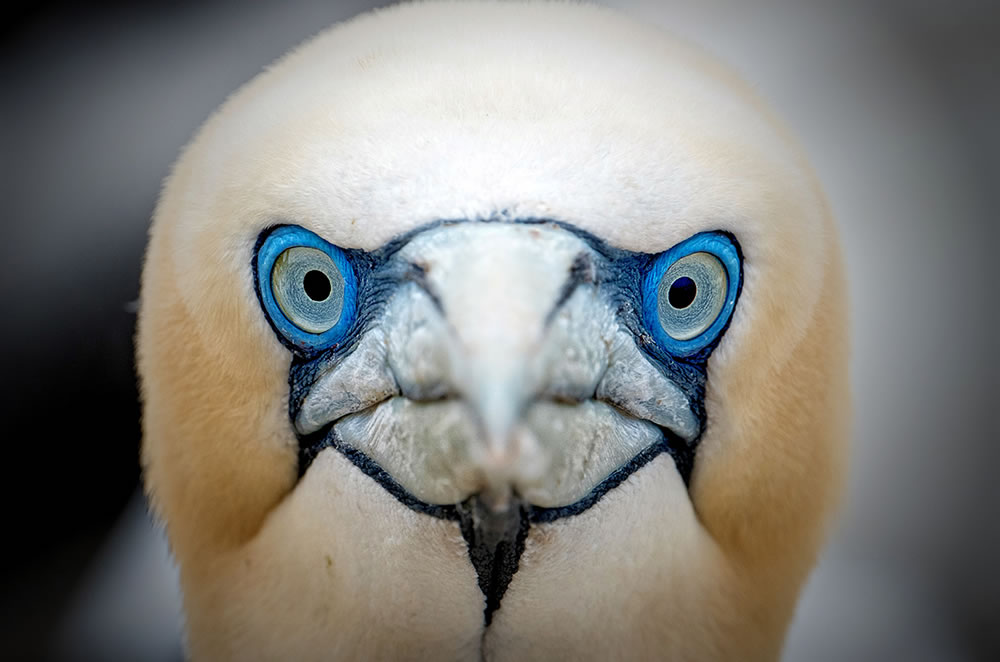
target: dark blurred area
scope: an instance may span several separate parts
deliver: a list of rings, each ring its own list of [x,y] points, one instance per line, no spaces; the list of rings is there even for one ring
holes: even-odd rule
[[[12,2],[3,9],[0,45],[0,190],[4,215],[2,394],[8,476],[0,488],[6,531],[1,568],[0,658],[37,659],[47,655],[73,601],[139,488],[139,412],[132,348],[139,277],[148,224],[163,176],[202,121],[236,88],[293,46],[332,23],[377,5],[359,0],[352,2],[164,2],[91,4]],[[842,219],[849,265],[895,264],[892,251],[870,255],[877,242],[910,242],[906,269],[983,296],[953,311],[948,288],[887,301],[869,293],[874,281],[852,279],[858,361],[871,365],[869,352],[898,349],[893,328],[916,328],[933,318],[941,334],[914,342],[895,362],[909,369],[896,374],[858,372],[870,389],[859,396],[859,440],[849,508],[830,567],[852,570],[900,540],[913,541],[908,559],[932,615],[949,620],[949,648],[925,648],[929,659],[1000,659],[1000,584],[994,567],[1000,553],[1000,481],[991,478],[1000,466],[997,429],[996,298],[992,265],[998,242],[1000,115],[1000,15],[995,2],[813,2],[817,10],[799,9],[791,23],[823,32],[825,16],[836,15],[843,33],[893,40],[886,52],[920,80],[922,98],[891,88],[898,80],[886,80],[864,93],[893,100],[872,110],[886,126],[906,127],[912,116],[932,111],[910,100],[934,99],[935,127],[945,126],[948,154],[927,164],[926,181],[941,182],[966,202],[961,209],[939,209],[931,219],[881,218],[868,225],[852,211],[893,214],[907,207],[880,202],[878,190],[849,178],[884,178],[886,199],[919,193],[917,188],[901,190],[884,168],[873,175],[847,152],[822,160],[835,137],[851,133],[852,115],[829,115],[829,134],[809,130],[810,107],[773,81],[795,80],[794,57],[756,42],[756,60],[743,67],[804,139]],[[752,3],[671,3],[680,22],[695,37],[718,26],[717,44],[775,23],[793,3]],[[863,444],[910,434],[915,439],[951,412],[959,419],[914,448],[920,455],[897,466]],[[866,397],[902,383],[936,379],[946,386],[899,402],[884,419],[867,418]],[[902,619],[868,659],[902,659],[890,636],[920,636],[919,623]],[[888,163],[912,164],[905,136],[892,144]],[[970,513],[956,495],[975,481],[980,509]],[[827,593],[799,616],[819,619],[836,598]],[[659,5],[625,2],[626,8],[654,16]],[[851,59],[849,42],[843,46],[843,68],[870,66]],[[808,34],[781,44],[810,43]],[[955,526],[927,532],[941,521]],[[948,571],[948,583],[930,575]],[[914,122],[915,132],[931,124]]]

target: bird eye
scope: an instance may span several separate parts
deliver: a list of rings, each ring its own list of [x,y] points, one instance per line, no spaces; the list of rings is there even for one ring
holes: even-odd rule
[[[354,271],[344,251],[303,228],[292,226],[282,226],[271,231],[260,241],[256,259],[258,291],[263,307],[274,327],[285,340],[299,348],[307,350],[323,349],[336,343],[344,337],[354,321],[357,289]]]
[[[320,334],[332,328],[340,319],[343,307],[344,279],[328,254],[314,248],[304,247],[295,247],[284,250],[276,259],[271,276],[271,285],[277,304],[286,317],[298,327],[310,333]]]
[[[656,257],[643,282],[643,314],[647,329],[660,345],[670,353],[680,356],[688,356],[702,350],[720,336],[733,311],[740,284],[740,254],[735,242],[725,233],[702,233],[687,240]]]

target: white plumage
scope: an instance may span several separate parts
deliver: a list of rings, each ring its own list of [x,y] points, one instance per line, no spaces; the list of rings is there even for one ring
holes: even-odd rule
[[[743,84],[687,47],[605,9],[567,4],[420,3],[378,11],[333,28],[290,54],[227,101],[182,154],[157,209],[144,274],[138,346],[143,392],[146,484],[180,566],[191,653],[201,659],[419,658],[448,659],[774,659],[838,492],[847,427],[843,284],[836,235],[821,193],[794,142]],[[547,219],[580,229],[617,250],[656,255],[703,231],[734,235],[742,252],[742,293],[727,330],[707,362],[703,420],[689,486],[668,454],[658,455],[580,514],[533,524],[499,609],[484,623],[484,598],[459,524],[408,507],[337,449],[322,450],[299,478],[301,436],[328,424],[338,388],[350,395],[372,392],[382,363],[360,365],[349,379],[334,379],[290,421],[292,352],[277,339],[256,294],[253,267],[260,234],[275,223],[300,226],[338,247],[374,252],[395,238],[444,218],[468,223],[416,235],[400,253],[426,270],[427,290],[443,294],[422,316],[445,329],[420,339],[398,317],[418,310],[416,294],[394,295],[367,341],[372,352],[399,337],[406,349],[382,351],[397,389],[444,383],[472,414],[469,433],[458,422],[453,447],[400,451],[376,424],[355,443],[421,502],[444,505],[501,484],[535,506],[561,506],[580,496],[623,461],[608,451],[598,472],[558,461],[562,447],[515,432],[532,408],[530,397],[489,426],[498,405],[478,405],[476,389],[509,372],[507,393],[542,393],[541,383],[566,366],[545,347],[575,346],[600,297],[567,305],[573,340],[552,340],[543,302],[551,302],[576,254],[590,251],[560,225],[538,228],[547,250],[530,258],[523,219]],[[609,345],[621,328],[611,321],[591,334]],[[678,404],[669,427],[683,437],[688,414]],[[602,365],[642,365],[609,349]],[[403,377],[424,356],[431,371]],[[418,443],[434,441],[424,422]]]

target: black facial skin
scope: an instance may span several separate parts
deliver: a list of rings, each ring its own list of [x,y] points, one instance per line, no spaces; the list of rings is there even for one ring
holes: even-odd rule
[[[333,421],[311,435],[299,435],[299,476],[303,476],[317,455],[328,447],[337,450],[407,507],[430,516],[458,522],[485,598],[484,621],[488,627],[516,570],[532,523],[548,522],[582,513],[652,459],[664,452],[672,457],[685,485],[689,484],[698,442],[704,429],[704,389],[707,378],[706,361],[728,328],[728,323],[709,345],[689,357],[674,357],[661,348],[645,328],[641,314],[642,278],[657,256],[615,248],[589,233],[566,223],[542,219],[509,219],[502,216],[485,221],[443,220],[416,229],[398,237],[373,252],[345,248],[358,280],[357,316],[352,328],[337,345],[308,351],[291,343],[271,324],[279,340],[294,354],[289,375],[289,414],[292,426],[315,380],[331,365],[351,353],[371,326],[376,323],[392,293],[403,283],[413,282],[435,297],[424,284],[424,270],[397,257],[400,250],[416,236],[432,228],[471,222],[506,222],[557,227],[577,235],[595,251],[597,258],[582,253],[571,267],[564,287],[550,317],[566,302],[579,284],[592,283],[609,297],[614,305],[619,322],[627,329],[646,358],[683,391],[700,425],[696,439],[689,444],[668,429],[661,427],[662,439],[611,473],[584,498],[567,506],[553,508],[537,507],[514,499],[506,511],[496,512],[483,505],[476,494],[459,504],[439,505],[424,503],[405,490],[391,475],[360,451],[346,446],[336,435]],[[256,252],[277,225],[264,230],[258,238],[252,266],[255,287],[259,298]]]

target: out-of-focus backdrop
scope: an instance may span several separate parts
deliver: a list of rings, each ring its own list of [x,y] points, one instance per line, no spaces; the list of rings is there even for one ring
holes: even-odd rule
[[[785,660],[999,660],[1000,649],[1000,441],[994,412],[999,407],[994,252],[1000,250],[997,210],[1000,206],[1000,5],[991,2],[890,0],[725,0],[649,2],[607,2],[692,40],[726,61],[754,85],[800,137],[824,184],[843,231],[850,280],[855,424],[849,494],[829,547],[805,591],[786,649]],[[13,2],[4,8],[0,51],[0,169],[3,311],[0,339],[4,478],[0,483],[3,523],[0,658],[180,660],[180,607],[175,575],[161,533],[148,521],[138,487],[139,416],[130,344],[143,247],[158,188],[179,150],[214,108],[273,59],[321,29],[377,3],[300,1],[112,3],[84,9],[73,4]]]

